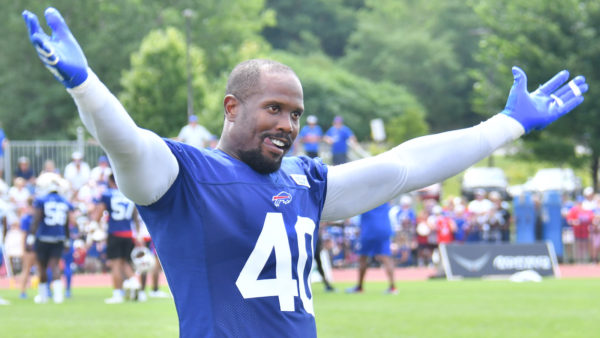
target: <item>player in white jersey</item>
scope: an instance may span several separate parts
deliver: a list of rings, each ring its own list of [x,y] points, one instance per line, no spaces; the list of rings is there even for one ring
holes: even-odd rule
[[[122,106],[88,66],[84,54],[57,10],[49,7],[45,14],[53,33],[51,38],[43,32],[35,15],[27,11],[22,14],[29,28],[30,38],[44,64],[67,89],[74,99],[84,124],[105,150],[113,167],[120,190],[137,204],[154,241],[173,295],[179,318],[181,336],[313,337],[317,334],[309,278],[319,221],[344,219],[364,212],[384,203],[405,192],[429,185],[454,175],[487,156],[497,148],[533,129],[541,129],[582,102],[588,86],[580,75],[563,86],[569,77],[568,71],[562,71],[533,93],[528,92],[525,74],[520,68],[513,68],[514,81],[505,110],[475,127],[424,137],[406,142],[378,156],[331,167],[308,157],[285,157],[297,135],[304,106],[303,90],[299,78],[288,66],[269,60],[249,60],[236,66],[229,77],[223,104],[225,117],[223,130],[217,149],[206,150],[167,140],[137,126]]]

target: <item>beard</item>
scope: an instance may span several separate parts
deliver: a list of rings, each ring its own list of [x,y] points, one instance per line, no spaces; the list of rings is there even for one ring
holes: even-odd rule
[[[262,146],[260,145],[253,149],[243,150],[238,153],[240,159],[254,170],[261,174],[270,174],[276,171],[280,168],[284,156],[290,149],[295,137],[287,133],[281,133],[273,134],[265,132],[261,134],[261,141],[269,137],[273,137],[286,140],[288,145],[285,147],[284,152],[280,158],[276,160],[263,154]]]
[[[260,148],[256,149],[246,150],[239,153],[240,160],[247,164],[254,170],[261,174],[269,174],[279,170],[283,157],[278,160],[272,160],[263,155]]]

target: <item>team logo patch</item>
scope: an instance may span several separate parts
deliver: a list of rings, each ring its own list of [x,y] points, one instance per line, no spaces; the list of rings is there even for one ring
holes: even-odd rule
[[[283,191],[272,197],[272,201],[276,207],[278,207],[282,204],[281,203],[285,204],[289,204],[291,202],[292,198],[291,194],[288,193],[284,191]]]
[[[310,184],[308,182],[306,175],[296,174],[291,174],[290,176],[298,185],[305,186],[309,188],[310,188]]]

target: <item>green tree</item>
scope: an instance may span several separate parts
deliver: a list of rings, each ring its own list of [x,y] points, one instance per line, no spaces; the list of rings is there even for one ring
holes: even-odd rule
[[[260,34],[265,25],[274,23],[274,13],[264,9],[264,0],[225,0],[215,1],[174,0],[166,3],[160,0],[129,0],[115,1],[93,0],[85,1],[53,0],[51,5],[60,10],[86,55],[90,66],[114,93],[121,92],[121,75],[124,70],[130,68],[130,54],[139,49],[140,41],[152,30],[173,26],[184,32],[186,22],[181,12],[188,7],[197,13],[190,21],[191,38],[194,44],[204,50],[205,75],[209,77],[211,85],[220,82],[233,65],[250,55],[257,55],[258,51],[268,49],[268,45]],[[27,30],[20,14],[25,8],[37,14],[43,27],[50,33],[45,23],[43,13],[49,2],[42,0],[24,0],[20,1],[3,1],[0,5],[0,30],[5,33],[0,40],[3,56],[0,60],[0,100],[4,103],[0,107],[0,118],[10,139],[46,139],[74,137],[76,127],[80,124],[72,100],[41,65],[27,37]]]
[[[513,0],[501,2],[478,2],[474,8],[484,24],[486,33],[481,42],[481,48],[477,56],[484,67],[475,74],[477,81],[475,88],[474,109],[483,114],[489,114],[489,105],[503,105],[512,82],[511,65],[518,65],[526,71],[530,90],[543,83],[561,69],[569,69],[572,75],[584,74],[589,84],[597,82],[600,76],[600,70],[593,64],[600,51],[600,40],[597,33],[600,28],[600,0],[575,1],[571,0],[549,2],[541,0],[522,1]],[[540,158],[548,159],[551,153],[553,159],[558,166],[566,161],[576,164],[582,162],[574,154],[574,144],[586,145],[592,151],[589,157],[592,180],[597,188],[598,159],[600,155],[600,140],[593,136],[600,134],[600,104],[598,96],[586,95],[586,101],[566,118],[561,119],[541,133],[534,133],[525,138],[530,150]]]
[[[329,58],[321,54],[304,57],[295,56],[288,53],[272,53],[273,58],[290,66],[295,70],[303,84],[305,111],[305,115],[312,114],[318,116],[320,125],[325,129],[329,128],[334,116],[339,115],[344,117],[345,123],[356,133],[358,140],[368,140],[370,136],[370,119],[381,118],[386,122],[391,120],[408,112],[414,116],[424,115],[424,109],[417,101],[404,87],[387,82],[377,82],[352,74],[347,70],[337,65]]]
[[[267,26],[275,25],[275,11],[265,8],[265,0],[214,0],[208,1],[186,0],[170,1],[170,6],[162,8],[159,15],[160,22],[164,25],[179,27],[183,30],[185,26],[185,19],[182,13],[184,9],[191,9],[193,14],[189,21],[192,43],[205,51],[205,60],[207,76],[211,78],[217,78],[230,71],[233,66],[243,60],[244,54],[239,53],[248,50],[263,50],[268,49],[269,45],[261,35],[262,30]],[[159,4],[165,1],[154,0]]]
[[[355,28],[356,24],[356,9],[362,5],[356,1],[340,0],[306,0],[302,1],[288,0],[269,0],[265,7],[272,8],[276,13],[277,23],[273,26],[264,27],[263,34],[273,47],[303,54],[309,54],[320,50],[332,57],[339,57],[343,55],[348,38]]]
[[[52,31],[47,27],[43,13],[48,5],[47,1],[35,0],[24,1],[5,1],[0,6],[0,28],[5,33],[0,41],[0,47],[3,51],[3,56],[0,60],[0,83],[3,89],[0,94],[3,104],[0,108],[0,118],[4,123],[9,137],[13,139],[49,139],[74,137],[76,128],[81,125],[71,98],[41,64],[29,41],[26,27],[20,14],[25,8],[38,15],[41,25],[48,35]],[[138,0],[124,0],[117,3],[98,0],[82,1],[56,0],[52,3],[62,14],[85,53],[90,66],[113,91],[120,91],[119,81],[122,69],[127,66],[130,53],[138,46],[141,39],[151,26],[156,25],[155,14],[159,5],[159,1],[145,2]]]
[[[427,135],[429,132],[429,128],[426,122],[424,111],[419,109],[409,108],[402,114],[391,118],[386,125],[387,142],[391,145],[397,145],[403,142],[420,136]]]
[[[424,2],[384,0],[376,1],[366,1],[366,9],[360,11],[357,30],[351,35],[343,62],[348,69],[373,80],[388,81],[405,86],[420,100],[427,110],[427,120],[434,132],[469,125],[478,119],[470,107],[469,97],[471,94],[473,81],[468,72],[477,65],[471,53],[477,48],[479,37],[477,31],[479,23],[472,9],[460,1],[456,0]]]
[[[161,136],[176,136],[179,130],[187,121],[187,98],[186,43],[184,34],[175,28],[171,27],[162,30],[151,31],[147,37],[143,39],[139,50],[131,56],[131,69],[123,73],[122,80],[123,91],[119,96],[120,100],[133,118],[140,126],[154,131]],[[190,56],[193,81],[192,85],[195,102],[202,106],[207,89],[204,73],[204,63],[202,51],[193,45],[190,49]],[[200,115],[206,120],[208,116]]]

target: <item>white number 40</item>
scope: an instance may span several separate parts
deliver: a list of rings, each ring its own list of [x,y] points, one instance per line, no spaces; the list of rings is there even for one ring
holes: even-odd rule
[[[299,216],[295,228],[299,255],[296,268],[299,282],[292,278],[292,257],[282,213],[267,213],[263,227],[255,246],[237,279],[236,285],[244,298],[270,297],[274,296],[279,297],[280,311],[295,311],[294,297],[298,296],[298,287],[303,307],[306,311],[314,316],[312,297],[308,298],[305,282],[304,272],[308,257],[305,238],[306,233],[311,236],[310,248],[313,248],[313,233],[315,229],[315,223],[309,218]],[[275,249],[276,265],[276,277],[271,279],[258,279],[270,255]],[[310,282],[308,282],[308,292],[312,293]]]

